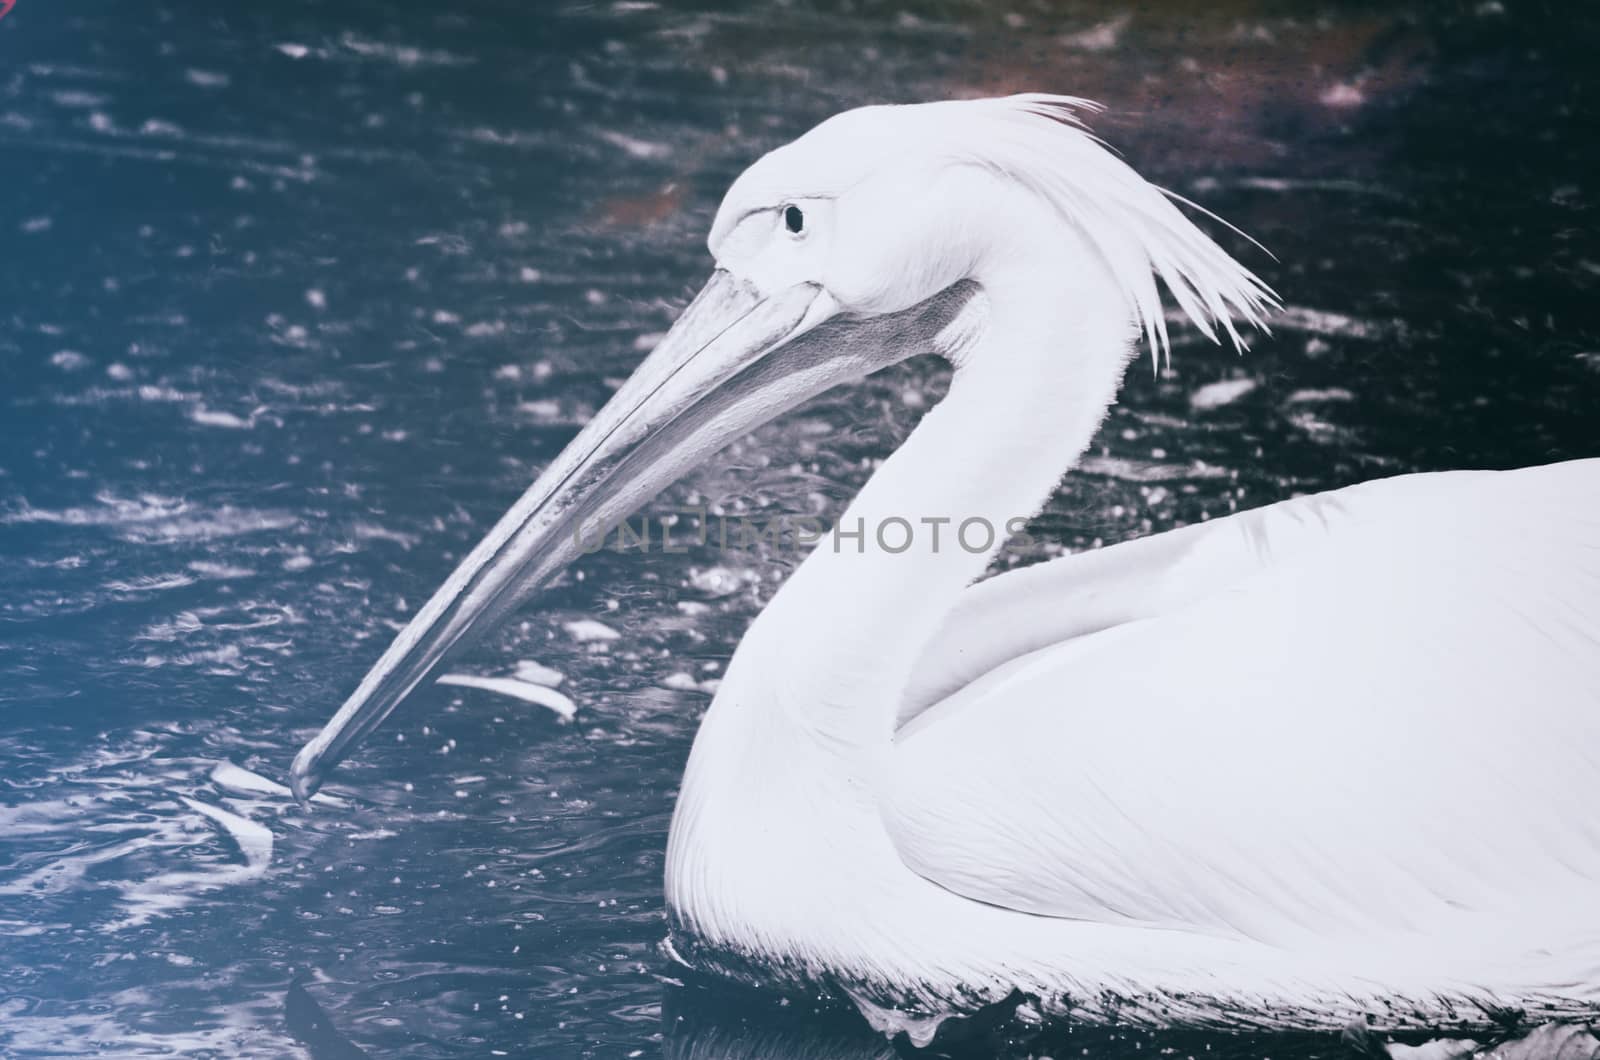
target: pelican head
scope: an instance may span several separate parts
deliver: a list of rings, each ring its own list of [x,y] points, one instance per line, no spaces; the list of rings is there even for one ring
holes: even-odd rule
[[[403,630],[324,729],[301,750],[292,767],[292,788],[302,800],[318,790],[329,770],[450,655],[490,629],[581,553],[579,528],[612,527],[721,446],[816,394],[919,353],[936,352],[960,365],[976,351],[994,300],[1021,284],[1036,297],[1072,298],[1085,283],[1114,292],[1116,304],[1091,307],[1125,320],[1130,338],[1142,326],[1155,352],[1167,342],[1155,276],[1161,276],[1186,314],[1210,334],[1215,323],[1233,335],[1232,316],[1255,323],[1271,294],[1189,222],[1168,199],[1089,135],[1076,116],[1093,105],[1066,96],[1028,95],[997,99],[870,107],[842,113],[757,161],[733,183],[718,211],[707,242],[717,266],[706,285],[642,365],[475,548]],[[1072,255],[1042,257],[1018,248],[1072,247]]]

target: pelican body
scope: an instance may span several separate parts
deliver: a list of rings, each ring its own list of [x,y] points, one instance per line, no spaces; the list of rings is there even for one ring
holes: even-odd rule
[[[881,1027],[925,1040],[939,1019],[1023,992],[1054,1013],[1143,1024],[1276,1028],[1484,1024],[1509,1007],[1548,1017],[1600,1010],[1600,459],[1520,470],[1406,475],[1281,504],[980,580],[1004,539],[976,550],[924,533],[820,541],[744,636],[695,740],[671,829],[665,874],[674,948],[689,963],[769,984],[842,989]],[[1241,344],[1234,322],[1258,327],[1276,303],[1270,291],[1080,125],[1083,100],[1032,95],[848,111],[755,162],[730,188],[710,232],[714,277],[642,366],[447,580],[293,765],[301,797],[451,653],[513,610],[579,553],[573,526],[614,525],[721,445],[811,396],[916,354],[934,353],[955,365],[949,392],[851,502],[839,525],[1009,525],[1038,511],[1094,435],[1142,336],[1157,357],[1168,343],[1157,279],[1196,326]]]

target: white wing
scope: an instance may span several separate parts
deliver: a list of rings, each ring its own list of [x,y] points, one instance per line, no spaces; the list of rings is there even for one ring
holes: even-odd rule
[[[911,720],[899,733],[883,801],[884,820],[905,863],[949,890],[994,905],[1056,917],[1137,922],[1283,942],[1298,938],[1452,932],[1474,947],[1504,942],[1518,954],[1562,931],[1600,930],[1600,459],[1519,471],[1406,476],[1294,501],[1061,563],[1038,575],[997,577],[977,613],[1020,616],[1029,628],[986,633],[972,659],[1004,659],[1006,642],[1034,643],[1041,627],[1080,633],[1001,664]],[[1035,590],[1071,593],[1078,563],[1093,596],[1052,626]],[[1135,603],[1119,614],[1119,583]]]
[[[1259,526],[1273,509],[1260,509],[1228,519],[1231,532],[1216,532],[1222,524],[1201,524],[1000,574],[967,589],[922,653],[898,709],[897,729],[1000,665],[1034,651],[1141,618],[1153,616],[1233,584],[1256,572],[1267,559],[1254,545],[1262,538]]]

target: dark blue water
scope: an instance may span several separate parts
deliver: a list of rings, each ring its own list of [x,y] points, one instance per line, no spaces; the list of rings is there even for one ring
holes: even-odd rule
[[[1237,0],[1196,16],[1187,4],[765,3],[758,10],[634,2],[535,7],[510,0],[193,5],[19,0],[0,31],[0,1052],[20,1056],[875,1056],[889,1051],[850,1015],[689,984],[660,952],[665,829],[694,728],[723,663],[794,557],[772,553],[592,556],[458,669],[494,676],[528,659],[563,673],[577,720],[478,691],[426,690],[335,777],[332,803],[304,811],[271,787],[403,621],[635,364],[708,269],[702,237],[723,186],[754,156],[847,105],[1038,89],[1092,96],[1112,107],[1097,127],[1148,175],[1229,217],[1278,256],[1229,242],[1291,306],[1246,358],[1182,340],[1167,371],[1136,367],[1088,462],[1038,522],[1033,559],[1388,473],[1461,466],[1502,467],[1600,453],[1600,251],[1596,231],[1596,19],[1490,2],[1447,11],[1390,4],[1319,9]],[[763,513],[836,511],[945,384],[937,365],[911,364],[815,403],[726,452],[659,502]],[[948,1042],[963,1055],[1088,1049],[1092,1054],[1338,1055],[1336,1042],[1268,1043],[1014,1029]],[[581,640],[567,627],[584,618],[605,623],[615,639]]]

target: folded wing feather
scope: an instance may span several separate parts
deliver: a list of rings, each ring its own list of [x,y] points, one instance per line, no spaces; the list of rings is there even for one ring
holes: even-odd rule
[[[985,583],[966,617],[1004,618],[1008,600],[1057,639],[1003,659],[996,633],[965,664],[980,675],[921,713],[900,731],[884,793],[883,816],[901,856],[915,871],[953,891],[990,904],[1050,916],[1135,922],[1284,943],[1311,935],[1355,945],[1376,933],[1467,934],[1489,923],[1522,949],[1600,927],[1600,661],[1600,460],[1508,472],[1405,476],[1302,499]],[[1047,621],[1043,593],[1057,594],[1063,618]]]

